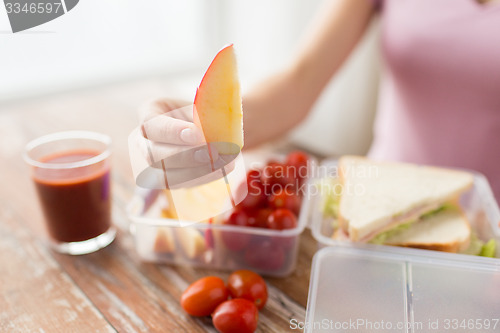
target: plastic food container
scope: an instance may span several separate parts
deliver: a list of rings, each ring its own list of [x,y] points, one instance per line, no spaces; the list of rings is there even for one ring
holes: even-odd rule
[[[500,211],[487,180],[482,174],[469,170],[465,170],[474,174],[474,183],[472,189],[462,195],[460,199],[460,203],[471,225],[472,229],[480,240],[487,241],[491,239],[495,239],[497,243],[496,252],[496,257],[500,259]],[[323,212],[322,205],[323,199],[320,192],[310,200],[311,204],[311,222],[310,224],[313,236],[319,243],[320,247],[329,246],[355,246],[380,251],[385,251],[395,247],[384,245],[378,245],[355,243],[348,241],[334,240],[332,237],[334,230],[333,226],[335,221],[331,218],[325,218]],[[331,177],[337,176],[337,160],[326,160],[319,166],[318,178]],[[438,253],[438,251],[422,250],[417,250],[417,253],[421,251],[425,252]],[[477,258],[477,256],[469,256],[473,258]],[[465,256],[463,255],[452,254],[452,255]]]
[[[500,332],[500,302],[497,291],[500,290],[500,266],[498,260],[489,258],[475,258],[471,261],[471,256],[455,255],[446,253],[389,247],[384,251],[371,251],[354,247],[325,247],[314,256],[311,274],[305,323],[291,322],[291,327],[296,326],[302,328],[307,332]]]
[[[168,203],[158,190],[146,190],[138,189],[128,209],[129,217],[131,221],[130,230],[135,239],[136,249],[141,258],[146,261],[227,270],[250,269],[264,275],[281,277],[290,274],[295,268],[299,244],[299,236],[307,225],[309,210],[309,186],[305,186],[306,190],[302,202],[297,227],[293,229],[281,230],[225,225],[214,223],[196,223],[180,228],[177,221],[162,217],[161,211]]]
[[[293,229],[278,231],[266,229],[214,224],[197,223],[186,227],[179,227],[178,222],[162,217],[162,210],[167,204],[165,198],[159,194],[158,190],[138,190],[128,208],[131,232],[134,236],[137,251],[142,259],[153,262],[228,270],[234,270],[244,268],[251,269],[265,275],[282,277],[291,273],[295,267],[299,244],[299,237],[305,227],[309,227],[320,247],[331,246],[349,247],[379,252],[407,251],[420,255],[427,253],[438,256],[443,254],[434,250],[406,249],[382,245],[363,244],[331,239],[333,232],[332,219],[324,218],[321,205],[323,199],[315,184],[323,177],[335,177],[337,160],[326,160],[313,173],[314,177],[309,180],[303,199],[297,227]],[[472,172],[474,176],[474,187],[462,196],[461,204],[478,238],[484,241],[494,238],[500,244],[500,212],[486,178],[478,173]],[[475,256],[453,254],[445,254],[475,262],[485,259]],[[500,246],[496,247],[496,256],[500,258]],[[497,258],[488,260],[497,264],[500,262]],[[274,154],[265,159],[279,159]]]

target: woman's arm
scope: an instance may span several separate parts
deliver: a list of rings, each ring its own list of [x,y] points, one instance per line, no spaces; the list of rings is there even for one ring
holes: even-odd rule
[[[243,97],[245,140],[245,147],[250,148],[267,141],[278,137],[294,127],[304,119],[315,101],[332,76],[339,68],[363,35],[374,12],[374,5],[372,0],[328,0],[325,8],[321,8],[319,17],[315,19],[313,24],[300,45],[300,50],[293,62],[289,67],[260,84]]]

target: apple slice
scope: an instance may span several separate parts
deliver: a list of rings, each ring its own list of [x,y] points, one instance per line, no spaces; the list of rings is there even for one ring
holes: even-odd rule
[[[153,248],[154,253],[162,254],[173,253],[175,250],[175,242],[174,237],[172,231],[168,228],[162,227],[158,228]]]
[[[195,108],[193,117],[196,124],[201,127],[207,142],[213,144],[217,149],[219,154],[227,155],[238,154],[243,146],[243,119],[240,88],[237,71],[236,58],[233,45],[232,44],[219,51],[207,70],[197,90],[194,102]]]
[[[193,228],[185,227],[175,229],[177,239],[184,253],[188,259],[197,259],[203,254],[206,249],[205,240],[201,233],[197,230]]]

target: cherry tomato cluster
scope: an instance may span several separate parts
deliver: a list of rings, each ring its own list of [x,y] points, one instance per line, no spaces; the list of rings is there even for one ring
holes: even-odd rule
[[[301,199],[301,193],[300,188],[307,176],[309,156],[303,152],[297,151],[289,154],[286,159],[285,163],[281,163],[274,161],[269,161],[266,166],[261,169],[253,169],[247,172],[247,180],[246,184],[241,184],[240,192],[247,186],[248,193],[244,199],[230,217],[226,221],[227,224],[232,224],[281,230],[295,227],[296,223],[296,218],[300,211]],[[279,209],[288,211],[286,213],[274,214]]]
[[[262,309],[267,302],[268,294],[266,283],[260,275],[248,270],[239,270],[234,272],[228,277],[227,286],[221,278],[213,276],[204,277],[191,284],[183,293],[181,297],[181,307],[189,314],[195,316],[206,316],[211,315],[215,328],[222,333],[231,333],[236,332],[240,333],[253,332],[256,330],[258,321],[258,310]]]
[[[223,223],[229,225],[263,228],[277,230],[292,229],[297,226],[297,217],[300,211],[302,193],[301,188],[307,176],[309,156],[302,151],[296,151],[289,154],[284,163],[269,161],[262,169],[253,169],[247,172],[247,184],[241,184],[238,191],[244,190],[244,186],[247,186],[248,193],[244,199],[225,219]],[[227,248],[241,257],[235,259],[243,260],[251,267],[262,270],[272,270],[279,269],[284,263],[286,250],[293,247],[294,237],[277,237],[271,241],[266,235],[266,237],[244,233],[226,231],[221,235]]]

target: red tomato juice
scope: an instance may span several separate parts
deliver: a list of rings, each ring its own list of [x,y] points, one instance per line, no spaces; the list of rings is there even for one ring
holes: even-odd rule
[[[106,232],[111,224],[110,173],[109,161],[105,159],[91,165],[72,168],[65,168],[55,169],[34,167],[33,177],[40,200],[50,236],[60,242],[78,242],[94,238]],[[39,161],[54,165],[66,163],[80,162],[99,155],[101,152],[90,150],[72,150],[46,156]]]

